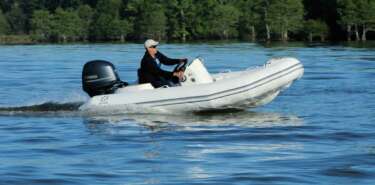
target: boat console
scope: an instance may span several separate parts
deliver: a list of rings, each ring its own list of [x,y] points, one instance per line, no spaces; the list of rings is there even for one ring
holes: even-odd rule
[[[207,70],[203,63],[203,59],[199,58],[196,58],[189,64],[184,73],[185,74],[184,79],[181,83],[182,86],[193,85],[211,83],[215,81]]]

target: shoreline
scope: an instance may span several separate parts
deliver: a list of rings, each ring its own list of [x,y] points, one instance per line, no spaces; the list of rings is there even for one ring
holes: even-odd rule
[[[226,40],[193,40],[184,42],[176,41],[166,41],[162,40],[161,43],[168,44],[204,44],[230,44],[241,43],[256,44],[261,45],[265,47],[291,47],[302,46],[309,47],[333,45],[341,46],[356,47],[375,47],[375,40],[369,40],[365,42],[361,41],[332,41],[328,40],[323,42],[319,41],[312,41],[314,42],[305,41],[293,40],[285,42],[281,41],[264,41],[260,40],[256,41],[251,41],[235,39],[230,39]],[[130,44],[143,44],[143,42],[137,41],[127,41],[123,42],[119,41],[80,41],[58,42],[39,42],[34,40],[31,35],[0,35],[0,46],[37,45],[79,45],[112,44],[119,44],[123,45]]]

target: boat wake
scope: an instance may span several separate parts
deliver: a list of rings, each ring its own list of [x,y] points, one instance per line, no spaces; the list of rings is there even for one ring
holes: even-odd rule
[[[3,116],[35,116],[42,115],[46,116],[53,115],[51,116],[62,115],[72,115],[76,114],[75,115],[79,114],[78,108],[85,102],[69,102],[65,103],[57,102],[46,102],[44,103],[31,105],[23,106],[22,106],[0,107],[0,115]]]
[[[195,114],[172,115],[164,114],[131,114],[112,116],[93,116],[85,119],[85,124],[90,128],[95,128],[96,131],[108,133],[115,133],[116,126],[126,125],[128,126],[134,123],[138,125],[141,125],[153,131],[174,130],[200,130],[221,129],[226,130],[228,126],[233,127],[269,128],[272,127],[294,127],[303,126],[303,119],[293,115],[288,115],[271,112],[259,112],[243,111],[241,112],[230,112]]]
[[[128,124],[133,121],[138,124],[142,125],[153,130],[162,130],[176,127],[180,129],[191,129],[202,126],[223,126],[227,125],[246,127],[264,127],[287,126],[299,126],[303,124],[303,120],[296,116],[292,115],[286,115],[278,113],[266,112],[253,112],[246,110],[241,110],[233,109],[195,113],[177,114],[128,113],[124,112],[119,112],[107,115],[97,114],[87,114],[79,110],[79,108],[84,102],[47,102],[43,103],[25,106],[0,107],[0,116],[41,117],[79,117],[84,118],[86,124],[91,125],[107,125],[109,122],[109,125],[116,124],[114,125]]]

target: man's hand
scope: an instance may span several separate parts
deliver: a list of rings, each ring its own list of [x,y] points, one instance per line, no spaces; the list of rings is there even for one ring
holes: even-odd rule
[[[184,77],[184,72],[180,70],[181,71],[177,71],[173,73],[173,77],[174,76],[178,77],[180,81],[182,81]]]
[[[180,59],[180,62],[183,63],[187,63],[188,61],[188,59],[186,58]]]

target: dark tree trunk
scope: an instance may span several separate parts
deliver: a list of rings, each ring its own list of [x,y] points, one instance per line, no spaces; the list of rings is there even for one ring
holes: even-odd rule
[[[62,35],[61,38],[63,43],[66,43],[67,39],[68,38],[64,35]]]
[[[360,41],[360,39],[358,27],[359,26],[355,25],[355,31],[356,41]]]
[[[312,42],[313,40],[313,33],[309,33],[309,42]]]
[[[289,39],[288,31],[287,29],[284,33],[284,37],[285,41],[288,41]]]
[[[181,9],[180,12],[181,19],[181,23],[179,24],[183,24],[180,26],[182,26],[182,30],[183,30],[181,37],[182,42],[186,42],[186,30],[185,19],[186,21],[185,16],[185,14],[183,9]]]
[[[288,41],[288,31],[286,30],[282,31],[281,32],[281,41],[286,42]]]
[[[320,35],[320,38],[321,42],[325,42],[325,35]]]
[[[353,27],[351,25],[347,25],[347,41],[351,41],[351,37],[352,33],[351,28]]]
[[[186,42],[186,33],[184,31],[182,34],[182,42]]]
[[[362,37],[362,41],[366,41],[367,39],[367,34],[368,30],[366,26],[366,25],[361,26],[363,27]]]
[[[269,41],[271,40],[270,29],[270,28],[268,24],[266,24],[266,29],[267,39],[266,37],[267,41]]]
[[[266,39],[268,43],[271,40],[271,30],[270,30],[270,27],[269,24],[267,23],[267,19],[268,19],[268,8],[270,6],[270,4],[268,0],[264,0],[262,4],[263,4],[263,10],[264,10],[264,20],[266,20],[265,27],[266,27]],[[263,3],[265,3],[264,5]]]
[[[251,38],[253,42],[256,40],[256,35],[255,26],[251,26],[251,31],[252,33]]]

